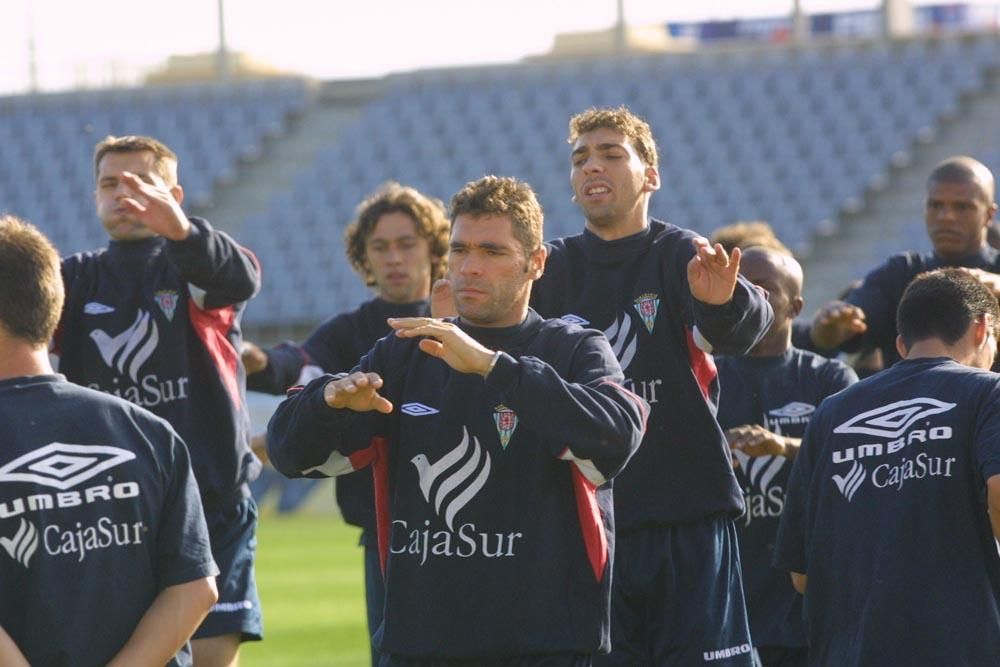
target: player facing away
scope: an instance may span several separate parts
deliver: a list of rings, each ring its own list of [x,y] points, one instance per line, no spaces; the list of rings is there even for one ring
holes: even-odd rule
[[[921,275],[910,284],[900,302],[897,318],[901,362],[828,398],[814,413],[793,468],[774,556],[775,566],[791,573],[797,588],[803,593],[811,665],[874,666],[996,665],[1000,653],[1000,556],[995,538],[1000,537],[1000,376],[988,371],[994,360],[1000,308],[988,287],[961,269],[943,269]]]
[[[259,290],[259,268],[252,254],[202,219],[187,217],[181,208],[183,190],[178,183],[177,156],[167,147],[151,137],[108,137],[95,147],[96,211],[111,240],[106,248],[65,257],[61,268],[67,294],[56,342],[61,371],[70,381],[119,396],[146,408],[171,423],[189,447],[211,537],[213,555],[221,571],[218,580],[219,600],[195,635],[193,645],[196,664],[202,667],[231,664],[237,660],[240,641],[261,638],[261,616],[253,570],[257,510],[247,485],[261,467],[249,448],[249,418],[245,403],[243,367],[238,354],[241,340],[240,321],[244,303]]]
[[[428,300],[433,282],[442,277],[445,269],[450,225],[443,204],[409,187],[387,182],[359,205],[356,219],[348,226],[344,236],[347,255],[357,273],[377,295],[354,310],[336,315],[319,326],[301,346],[283,344],[264,350],[252,344],[244,344],[243,358],[248,372],[247,385],[249,389],[283,394],[291,385],[303,384],[325,372],[334,373],[351,370],[376,341],[391,331],[386,319],[429,315]],[[384,600],[384,590],[376,540],[374,499],[371,471],[363,470],[340,476],[336,480],[336,498],[343,518],[348,523],[362,528],[361,542],[365,552],[366,605],[369,633],[374,633],[381,623]],[[378,654],[372,647],[372,663],[378,665]]]
[[[576,201],[587,220],[583,233],[551,242],[545,275],[533,286],[532,305],[542,316],[555,317],[605,331],[620,362],[629,388],[651,403],[651,416],[642,447],[616,484],[614,494],[617,546],[613,583],[612,654],[598,659],[598,664],[634,665],[752,664],[752,651],[741,580],[735,521],[745,507],[726,441],[714,415],[719,390],[712,353],[741,354],[752,348],[771,322],[771,310],[762,292],[739,276],[740,250],[728,253],[693,232],[648,217],[649,198],[660,186],[656,146],[649,125],[626,109],[589,109],[570,120],[570,179]]]
[[[790,471],[804,432],[817,406],[827,397],[858,381],[855,372],[843,363],[791,346],[793,320],[803,310],[801,265],[786,252],[769,248],[751,247],[744,250],[739,271],[749,281],[766,290],[775,318],[764,337],[744,356],[723,356],[716,358],[720,387],[718,420],[733,450],[738,480],[743,488],[747,510],[737,522],[744,587],[753,640],[764,667],[804,667],[807,663],[806,637],[802,623],[802,599],[785,573],[772,567],[771,561]]]
[[[383,666],[591,665],[591,652],[608,649],[609,589],[614,538],[610,483],[640,443],[647,406],[622,386],[621,368],[601,333],[558,320],[545,320],[527,307],[531,284],[543,273],[546,252],[542,242],[542,211],[530,187],[513,179],[488,176],[466,185],[452,200],[449,275],[459,317],[453,320],[410,318],[389,320],[397,335],[380,340],[349,375],[320,377],[282,402],[268,427],[272,463],[290,476],[329,476],[371,465],[375,480],[379,545],[386,576],[386,614],[378,634]]]
[[[218,597],[214,577],[218,571],[212,559],[202,507],[185,445],[167,422],[121,399],[73,384],[51,370],[47,348],[60,314],[64,296],[57,251],[36,228],[10,216],[0,218],[0,356],[0,663],[6,667],[72,665],[191,665],[187,641]]]
[[[920,273],[944,267],[962,267],[987,284],[996,295],[1000,293],[1000,253],[987,243],[987,231],[997,211],[994,176],[986,166],[971,157],[956,156],[939,163],[928,177],[925,206],[925,226],[934,250],[930,253],[905,252],[894,255],[866,275],[860,285],[849,293],[845,301],[834,300],[824,305],[813,318],[811,332],[812,341],[821,348],[852,352],[862,349],[880,349],[885,367],[901,359],[896,348],[896,311],[905,288]]]

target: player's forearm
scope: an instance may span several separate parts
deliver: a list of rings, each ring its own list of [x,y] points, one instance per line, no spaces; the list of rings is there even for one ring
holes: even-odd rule
[[[741,276],[736,285],[732,298],[728,303],[720,305],[711,305],[692,299],[695,323],[699,333],[712,347],[711,352],[715,354],[744,354],[754,346],[766,332],[773,319],[773,312],[765,296],[754,286],[746,282]]]
[[[553,368],[533,357],[522,357],[514,363],[507,357],[498,362],[497,367],[487,382],[503,396],[505,403],[531,428],[545,435],[551,444],[553,454],[562,458],[591,461],[601,472],[604,478],[609,479],[621,469],[641,443],[649,406],[637,396],[625,390],[610,377],[597,377],[588,382],[569,382],[558,376]]]
[[[267,437],[267,452],[274,467],[286,477],[319,476],[328,477],[352,472],[356,465],[361,466],[360,459],[351,456],[370,446],[372,438],[366,433],[360,433],[368,425],[369,415],[348,410],[331,408],[324,399],[324,388],[334,377],[324,374],[301,389],[297,389],[277,407],[268,424]],[[361,434],[354,437],[356,431]]]
[[[158,666],[166,664],[183,646],[201,623],[218,598],[214,576],[168,587],[160,592],[144,615],[126,644],[110,663],[109,667],[132,667],[140,665]]]
[[[30,667],[29,663],[23,654],[1,625],[0,628],[0,665],[7,667]]]
[[[213,229],[208,222],[197,218],[192,218],[191,235],[182,241],[167,243],[167,256],[185,280],[205,292],[205,303],[200,305],[206,310],[249,300],[260,289],[260,271],[256,260],[251,253],[226,235]]]

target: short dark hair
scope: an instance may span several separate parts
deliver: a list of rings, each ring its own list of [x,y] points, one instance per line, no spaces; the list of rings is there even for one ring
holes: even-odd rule
[[[920,341],[936,338],[948,345],[953,345],[965,335],[971,325],[981,316],[991,315],[995,334],[1000,321],[1000,306],[995,296],[981,281],[966,271],[950,268],[923,273],[913,280],[904,292],[897,311],[897,329],[907,348]]]
[[[647,167],[658,167],[658,155],[657,146],[650,127],[647,122],[624,106],[613,108],[590,108],[572,117],[569,122],[568,143],[573,144],[583,134],[600,129],[609,129],[618,131],[631,141],[639,157]]]
[[[45,346],[53,335],[59,320],[64,300],[64,289],[61,275],[59,255],[49,240],[35,227],[14,216],[0,216],[0,286],[0,326],[14,337],[38,346]]]
[[[530,184],[512,177],[502,177],[494,175],[487,175],[477,180],[466,183],[464,187],[451,198],[450,211],[452,225],[460,214],[475,218],[493,216],[507,216],[510,220],[513,234],[523,247],[525,255],[529,256],[541,246],[543,237],[543,210]]]
[[[929,176],[927,182],[928,189],[936,183],[971,184],[975,185],[979,188],[982,199],[987,206],[993,203],[995,195],[995,186],[993,174],[983,163],[969,156],[954,156],[937,164]]]
[[[357,207],[357,218],[346,227],[344,235],[345,251],[352,266],[370,288],[376,281],[367,263],[366,254],[366,243],[382,216],[391,213],[403,213],[412,219],[418,236],[427,240],[430,246],[432,283],[443,277],[447,268],[447,257],[450,226],[443,203],[438,199],[424,195],[414,188],[390,181],[381,185]]]
[[[164,143],[154,138],[146,136],[130,135],[118,137],[109,135],[95,146],[94,155],[94,161],[95,177],[99,174],[100,163],[104,156],[110,153],[134,153],[147,151],[153,154],[154,158],[153,168],[164,181],[171,185],[176,185],[176,169],[178,162],[177,154]]]

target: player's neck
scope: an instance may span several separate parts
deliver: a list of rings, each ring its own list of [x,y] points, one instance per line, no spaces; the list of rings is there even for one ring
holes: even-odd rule
[[[748,352],[746,356],[755,357],[778,357],[784,355],[791,346],[791,329],[787,328],[784,332],[768,332],[761,341]]]
[[[44,348],[39,348],[23,340],[10,338],[0,332],[0,380],[22,377],[51,374],[53,370],[47,352]]]
[[[908,360],[927,358],[948,357],[959,363],[972,366],[975,358],[975,350],[970,350],[967,345],[962,344],[961,339],[957,345],[949,345],[938,339],[932,338],[916,342],[909,348],[905,357]]]
[[[637,205],[622,217],[615,220],[605,220],[598,223],[586,220],[586,228],[603,241],[613,241],[638,234],[649,228],[648,207],[648,199]]]

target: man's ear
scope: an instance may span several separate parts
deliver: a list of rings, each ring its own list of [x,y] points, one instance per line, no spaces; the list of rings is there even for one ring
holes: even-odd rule
[[[170,192],[173,197],[178,204],[178,205],[182,205],[184,200],[184,192],[183,187],[177,184],[170,187]]]
[[[902,336],[897,334],[896,343],[896,349],[901,358],[905,359],[908,353],[908,349],[905,344]]]
[[[545,265],[547,258],[547,247],[542,245],[530,254],[528,261],[527,271],[531,280],[537,280],[543,275]]]
[[[647,166],[644,171],[645,182],[642,191],[645,192],[654,192],[660,189],[660,180],[658,170],[655,166]]]
[[[803,297],[799,296],[793,299],[790,304],[793,316],[794,317],[798,317],[801,313],[803,309],[804,305],[804,301]]]
[[[974,344],[977,349],[986,344],[989,338],[995,324],[991,315],[987,313],[983,313],[980,317],[976,318],[973,323],[974,331]]]

